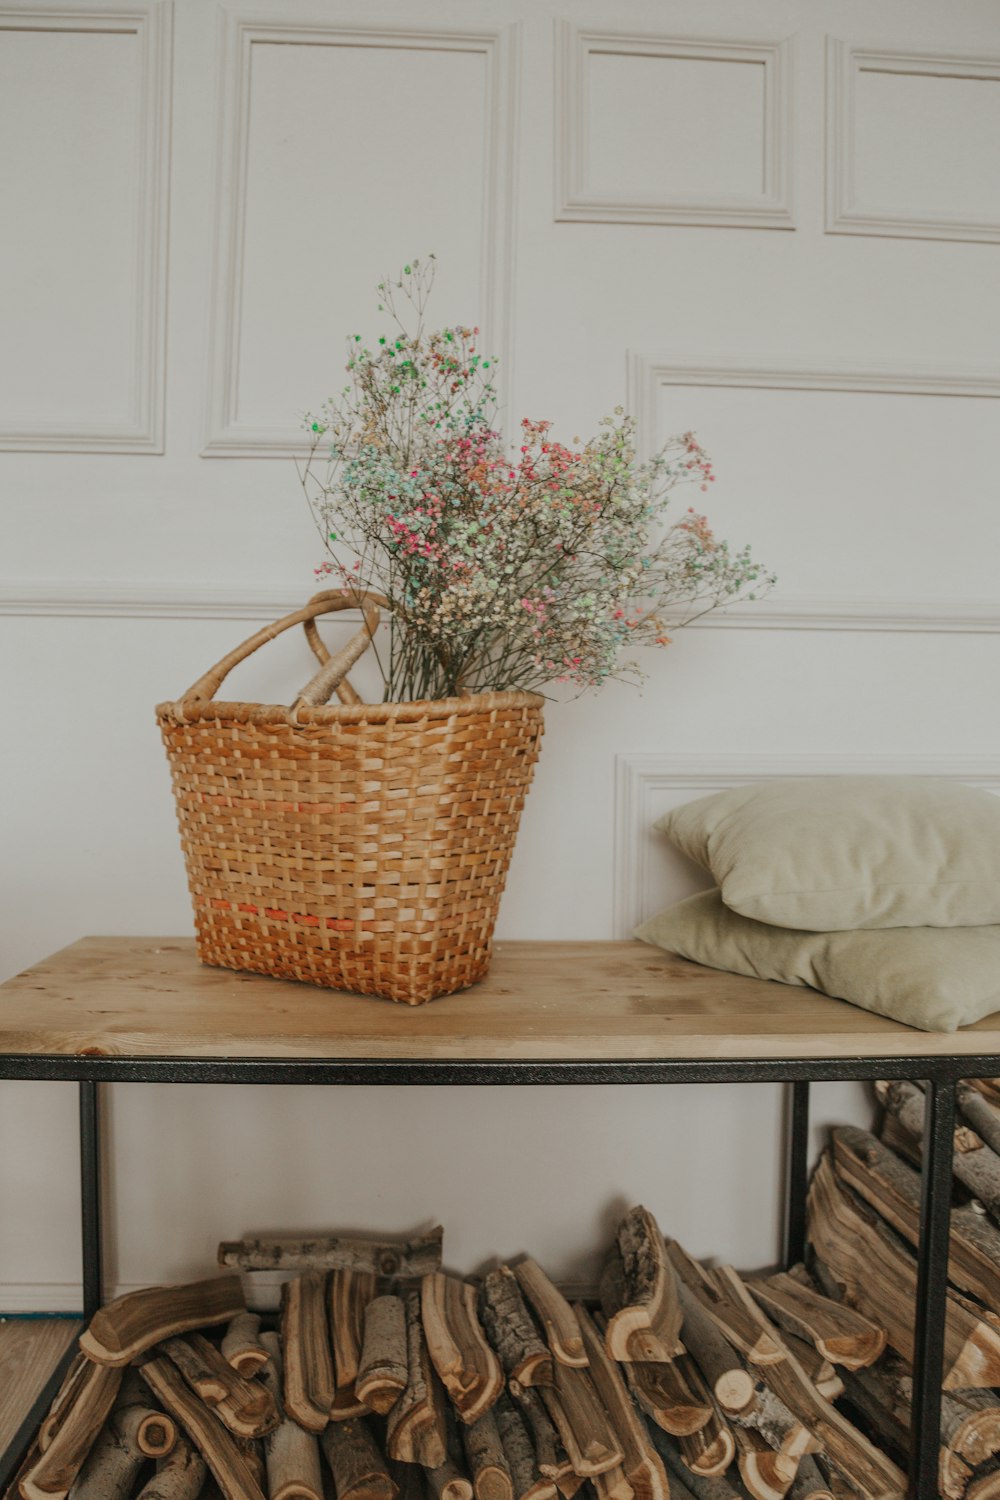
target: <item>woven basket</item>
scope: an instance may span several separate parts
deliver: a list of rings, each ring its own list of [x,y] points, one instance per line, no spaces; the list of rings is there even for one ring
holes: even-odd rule
[[[542,732],[542,698],[520,691],[371,706],[362,702],[344,675],[372,639],[382,598],[332,590],[254,635],[207,673],[178,702],[159,704],[157,714],[171,767],[201,962],[418,1004],[473,984],[487,971],[497,910]],[[290,707],[214,701],[229,670],[281,632],[302,623],[323,666]],[[314,621],[321,614],[358,606],[362,602],[366,627],[332,659],[321,642]],[[334,689],[341,703],[325,705]]]

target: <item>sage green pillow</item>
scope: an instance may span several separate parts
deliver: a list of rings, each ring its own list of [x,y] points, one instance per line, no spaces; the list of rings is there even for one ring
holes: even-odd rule
[[[815,931],[924,926],[949,927],[1000,924],[1000,796],[948,780],[914,776],[846,776],[778,779],[724,791],[673,809],[655,823],[687,855],[710,871],[726,905],[741,915],[783,927]]]
[[[635,931],[635,937],[708,967],[814,989],[924,1031],[952,1032],[1000,1009],[1000,925],[965,928],[902,928],[840,932],[804,932],[761,923],[735,913],[724,904],[717,889],[695,895],[649,919]]]

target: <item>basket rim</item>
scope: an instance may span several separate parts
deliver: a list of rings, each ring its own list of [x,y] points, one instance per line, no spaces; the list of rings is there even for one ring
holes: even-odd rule
[[[156,705],[156,717],[162,723],[182,724],[207,720],[223,720],[235,723],[282,724],[295,728],[337,724],[415,722],[524,709],[542,708],[546,700],[541,694],[517,690],[443,698],[367,703],[286,706],[234,701],[209,700],[204,702],[166,701]]]

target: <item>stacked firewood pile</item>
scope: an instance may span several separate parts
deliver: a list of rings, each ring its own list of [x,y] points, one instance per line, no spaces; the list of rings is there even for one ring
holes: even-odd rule
[[[232,1273],[194,1284],[132,1293],[101,1309],[80,1339],[80,1352],[9,1494],[27,1500],[200,1500],[572,1500],[783,1500],[834,1500],[857,1496],[903,1500],[905,1478],[893,1459],[834,1404],[850,1379],[865,1380],[873,1367],[894,1380],[897,1366],[878,1363],[887,1343],[882,1310],[827,1296],[803,1270],[746,1281],[729,1267],[707,1269],[662,1235],[650,1212],[637,1206],[621,1222],[596,1298],[570,1303],[528,1256],[471,1281],[442,1272],[440,1231],[422,1240],[387,1245],[341,1239],[224,1244],[219,1256]],[[245,1308],[240,1271],[289,1271],[276,1330]]]
[[[909,1428],[917,1266],[914,1250],[918,1236],[924,1095],[913,1083],[898,1082],[876,1086],[885,1112],[880,1138],[856,1128],[838,1127],[813,1176],[809,1200],[810,1267],[823,1291],[880,1323],[887,1335],[887,1352],[876,1364],[857,1372],[841,1369],[846,1398],[887,1451],[904,1452]],[[1000,1500],[1000,1209],[1000,1080],[982,1080],[958,1085],[959,1120],[954,1143],[955,1202],[952,1210],[939,1493],[946,1500]]]

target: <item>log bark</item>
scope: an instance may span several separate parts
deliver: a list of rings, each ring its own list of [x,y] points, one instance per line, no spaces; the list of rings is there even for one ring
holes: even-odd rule
[[[177,1426],[171,1417],[162,1411],[151,1408],[148,1403],[148,1390],[135,1368],[125,1370],[110,1420],[123,1439],[135,1453],[145,1458],[158,1459],[166,1457],[173,1449],[178,1440]]]
[[[557,1431],[549,1415],[537,1388],[522,1386],[515,1378],[508,1382],[508,1391],[515,1402],[529,1430],[533,1443],[537,1465],[543,1476],[557,1480],[572,1471],[565,1449],[561,1446]]]
[[[334,1359],[335,1387],[338,1392],[346,1390],[354,1396],[364,1334],[365,1310],[377,1294],[377,1277],[373,1272],[348,1269],[335,1269],[330,1273],[328,1286],[329,1308],[329,1322]]]
[[[839,1127],[832,1132],[834,1161],[838,1178],[861,1196],[912,1245],[918,1244],[921,1176],[884,1143],[867,1132],[851,1127]],[[1000,1309],[1000,1232],[986,1217],[966,1205],[952,1207],[948,1278],[959,1288],[974,1295],[995,1310]]]
[[[351,1419],[327,1425],[320,1437],[320,1443],[334,1480],[337,1500],[394,1500],[398,1492],[384,1459],[363,1421]]]
[[[41,1423],[37,1437],[37,1441],[40,1452],[45,1452],[75,1401],[85,1380],[87,1371],[94,1368],[83,1354],[78,1352],[66,1373],[62,1384],[53,1401],[48,1413]]]
[[[916,1294],[916,1261],[905,1245],[855,1194],[837,1181],[828,1152],[818,1165],[808,1194],[810,1238],[814,1248],[843,1289],[849,1303],[886,1328],[889,1344],[911,1363],[913,1356],[913,1310]],[[983,1309],[982,1314],[956,1292],[948,1290],[944,1389],[1000,1385],[1000,1321]]]
[[[813,1343],[820,1354],[831,1362],[853,1370],[870,1366],[880,1357],[886,1346],[886,1331],[845,1304],[831,1301],[785,1274],[779,1273],[764,1280],[754,1280],[748,1283],[752,1295],[778,1327]]]
[[[647,1423],[650,1437],[667,1470],[669,1477],[671,1500],[697,1500],[745,1500],[745,1492],[726,1475],[709,1476],[696,1474],[685,1463],[678,1440],[652,1424]]]
[[[465,1426],[462,1434],[466,1460],[471,1474],[475,1500],[513,1500],[513,1480],[509,1464],[499,1434],[494,1411],[490,1410],[472,1424]]]
[[[837,1400],[844,1392],[844,1383],[834,1366],[819,1353],[813,1344],[809,1343],[784,1330],[784,1342],[787,1349],[798,1361],[822,1396],[831,1401]]]
[[[683,1313],[682,1337],[719,1404],[725,1413],[739,1412],[748,1407],[754,1399],[755,1377],[749,1373],[742,1358],[689,1286],[681,1283],[679,1295]]]
[[[443,1465],[425,1471],[428,1490],[438,1500],[473,1500],[473,1484],[450,1455]]]
[[[953,1173],[988,1210],[995,1220],[1000,1218],[1000,1157],[972,1131],[965,1138],[958,1141],[953,1156]],[[884,1105],[918,1141],[922,1141],[925,1106],[924,1094],[914,1084],[901,1080],[879,1085],[879,1095]]]
[[[431,1362],[423,1332],[420,1315],[420,1293],[409,1291],[403,1295],[406,1318],[408,1378],[406,1388],[388,1414],[387,1445],[389,1456],[399,1461],[422,1464],[427,1468],[437,1467],[447,1458],[447,1434],[444,1391]]]
[[[616,1247],[621,1259],[622,1278],[621,1299],[617,1308],[604,1304],[607,1319],[606,1346],[612,1357],[621,1361],[668,1361],[684,1349],[679,1340],[683,1316],[674,1269],[667,1257],[661,1232],[652,1214],[640,1205],[630,1211],[619,1226]]]
[[[222,1242],[219,1247],[219,1264],[246,1271],[277,1270],[354,1270],[402,1280],[416,1280],[441,1268],[443,1229],[438,1227],[426,1235],[398,1241],[373,1241],[334,1236],[323,1236],[308,1238],[250,1238],[235,1242]]]
[[[555,1361],[560,1364],[575,1367],[584,1367],[586,1362],[581,1335],[569,1304],[534,1260],[528,1256],[513,1264],[512,1269],[523,1293],[539,1321]]]
[[[165,1340],[159,1347],[176,1365],[190,1386],[236,1436],[250,1439],[263,1437],[277,1426],[279,1419],[274,1399],[259,1381],[242,1377],[223,1356],[219,1349],[202,1335],[195,1332],[186,1337]]]
[[[711,1417],[711,1406],[695,1391],[690,1375],[691,1355],[682,1355],[667,1363],[624,1364],[623,1368],[633,1397],[645,1414],[665,1431],[676,1436],[689,1435],[703,1428]]]
[[[159,1463],[156,1474],[146,1483],[138,1494],[135,1500],[199,1500],[204,1487],[208,1471],[204,1460],[185,1438],[180,1438],[170,1454]]]
[[[138,1474],[145,1460],[135,1447],[126,1441],[113,1423],[108,1422],[98,1435],[70,1491],[72,1500],[129,1500]]]
[[[674,1241],[668,1241],[667,1253],[682,1283],[710,1316],[727,1340],[753,1365],[764,1366],[779,1362],[784,1356],[783,1346],[775,1339],[762,1333],[759,1324],[748,1318],[742,1305],[731,1298],[715,1273],[707,1270],[691,1257]]]
[[[678,1437],[681,1454],[688,1469],[694,1474],[704,1477],[722,1477],[736,1458],[736,1441],[731,1428],[696,1366],[692,1364],[691,1379],[696,1391],[710,1408],[709,1420],[694,1433]]]
[[[540,1336],[526,1304],[514,1272],[505,1264],[484,1277],[481,1292],[481,1312],[483,1324],[507,1376],[518,1381],[523,1386],[551,1384],[553,1380],[552,1357],[549,1349]]]
[[[330,1419],[335,1390],[333,1364],[326,1315],[324,1275],[317,1271],[307,1271],[282,1286],[281,1333],[284,1368],[284,1405],[286,1412],[309,1431],[321,1433]]]
[[[610,1420],[612,1431],[623,1448],[622,1468],[626,1479],[637,1500],[669,1500],[669,1484],[663,1464],[649,1439],[644,1421],[633,1402],[618,1367],[607,1352],[605,1340],[582,1304],[578,1303],[574,1307],[589,1362],[589,1372],[598,1396]]]
[[[578,1366],[570,1366],[556,1361],[554,1368],[554,1386],[540,1388],[543,1400],[576,1474],[589,1479],[622,1463],[623,1449],[611,1427],[588,1371]]]
[[[356,1398],[373,1411],[383,1415],[389,1411],[406,1387],[408,1375],[405,1308],[399,1296],[385,1295],[372,1299],[365,1308],[362,1344],[355,1387]]]
[[[800,1461],[798,1470],[785,1500],[836,1500],[829,1489],[816,1461],[811,1455],[804,1455]]]
[[[790,1488],[798,1469],[798,1459],[773,1450],[759,1433],[752,1429],[735,1427],[733,1433],[737,1449],[737,1465],[743,1484],[754,1500],[783,1500]]]
[[[323,1500],[323,1485],[319,1445],[316,1436],[288,1418],[282,1403],[282,1366],[280,1342],[277,1333],[263,1333],[261,1337],[261,1344],[268,1356],[268,1363],[260,1368],[259,1378],[272,1395],[280,1420],[279,1424],[265,1439],[265,1458],[269,1500]]]
[[[543,1475],[538,1468],[534,1446],[528,1429],[516,1406],[507,1393],[503,1391],[493,1410],[499,1436],[511,1475],[515,1500],[555,1500],[557,1492],[554,1480]]]
[[[166,1338],[198,1328],[228,1322],[246,1308],[239,1276],[224,1276],[176,1287],[156,1287],[126,1294],[98,1310],[79,1340],[81,1350],[91,1361],[116,1367],[128,1364],[138,1355]]]
[[[962,1115],[969,1126],[995,1153],[1000,1154],[1000,1110],[987,1100],[981,1091],[975,1088],[967,1081],[959,1080],[956,1091],[957,1103]]]
[[[268,1360],[267,1352],[260,1342],[261,1317],[255,1313],[246,1312],[238,1315],[229,1325],[222,1339],[221,1352],[226,1361],[241,1375],[248,1378],[253,1376]]]
[[[62,1410],[57,1426],[45,1450],[20,1480],[20,1491],[25,1500],[45,1500],[49,1497],[66,1497],[114,1405],[120,1386],[123,1372],[120,1367],[94,1364],[88,1361],[75,1389],[72,1405]]]
[[[189,1388],[172,1362],[165,1357],[152,1357],[140,1367],[140,1373],[160,1402],[178,1421],[202,1455],[226,1500],[265,1500],[253,1464],[249,1461],[239,1441]]]
[[[965,1500],[1000,1500],[1000,1464],[991,1463],[984,1466],[983,1470],[972,1475],[965,1492]]]
[[[503,1372],[497,1357],[487,1340],[477,1315],[477,1292],[475,1287],[459,1278],[438,1273],[423,1278],[421,1285],[421,1310],[424,1333],[431,1359],[461,1420],[467,1423],[475,1421],[496,1402],[504,1386]]]

